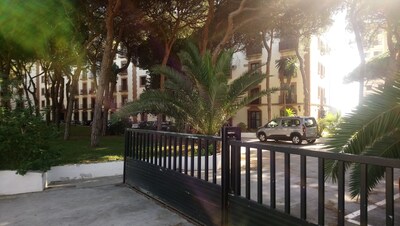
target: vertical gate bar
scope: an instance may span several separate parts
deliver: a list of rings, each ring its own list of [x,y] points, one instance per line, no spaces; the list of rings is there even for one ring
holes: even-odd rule
[[[216,184],[217,182],[217,142],[218,141],[214,140],[213,145],[213,168],[212,172],[213,178],[213,183]]]
[[[259,148],[257,148],[257,202],[260,204],[264,203],[263,202],[263,197],[262,180],[262,150]]]
[[[182,137],[178,137],[179,145],[179,160],[178,158],[179,162],[178,170],[181,174],[182,172],[182,143],[183,143],[182,139],[183,139]]]
[[[168,169],[172,169],[172,158],[171,160],[172,156],[172,139],[171,135],[168,135]]]
[[[235,174],[235,194],[238,196],[242,195],[241,194],[241,147],[240,145],[236,145],[235,148],[236,149],[235,156],[235,165],[236,163]]]
[[[154,148],[154,165],[157,165],[158,157],[158,134],[154,134],[153,138]]]
[[[246,169],[245,187],[246,193],[246,198],[250,200],[250,168],[250,147],[246,147],[245,159]]]
[[[285,178],[284,180],[285,186],[284,190],[285,194],[285,213],[290,214],[290,155],[287,153],[285,153],[284,156],[284,172]]]
[[[230,189],[230,178],[229,173],[230,175],[229,169],[230,165],[229,146],[228,137],[227,135],[228,129],[227,127],[223,127],[221,131],[222,139],[222,152],[221,157],[222,161],[221,176],[222,176],[221,181],[222,199],[221,202],[222,208],[222,212],[221,225],[224,226],[228,225],[228,196]]]
[[[195,149],[194,140],[195,139],[191,138],[191,170],[190,174],[193,178],[194,176],[194,151]]]
[[[389,167],[387,167],[386,170],[385,180],[386,188],[386,225],[389,226],[394,226],[394,188],[393,177],[394,179],[393,171],[394,173],[393,168]]]
[[[360,170],[361,168],[360,174],[361,172],[360,179],[360,225],[366,226],[367,224],[367,217],[368,219],[367,212],[368,203],[367,192],[367,179],[368,175],[367,174],[367,169],[368,165],[366,164],[360,164]]]
[[[166,168],[167,168],[167,135],[164,135],[163,138],[163,157],[164,155],[163,162],[163,167]]]
[[[147,133],[143,133],[142,136],[142,160],[145,162],[147,159],[147,154],[146,145],[147,137]]]
[[[188,139],[186,136],[185,141],[185,148],[184,152],[185,152],[184,156],[185,162],[184,160],[185,164],[184,166],[185,170],[184,171],[187,176],[188,172]]]
[[[174,145],[173,146],[173,170],[176,171],[177,167],[177,138],[175,135],[173,138]]]
[[[343,226],[345,223],[344,217],[345,211],[344,213],[345,207],[345,177],[344,162],[342,161],[338,161],[338,225]]]
[[[276,164],[275,151],[270,151],[270,204],[271,208],[275,209],[276,207]]]
[[[149,144],[150,138],[149,140],[150,135],[149,133],[145,133],[145,144],[144,149],[146,152],[146,162],[149,162],[150,160],[150,150],[149,146],[150,148]]]
[[[154,158],[153,160],[154,154],[154,133],[151,133],[149,138],[150,144],[150,160],[151,164],[154,164]]]
[[[138,155],[137,150],[137,133],[135,132],[134,131],[132,139],[133,141],[132,145],[133,149],[133,159],[137,159]]]
[[[141,133],[137,133],[137,137],[138,149],[138,158],[136,159],[141,160],[142,155],[141,151],[142,137],[141,139],[142,134]]]
[[[163,138],[162,134],[158,134],[159,151],[159,166],[162,166],[163,154]]]
[[[318,158],[318,225],[324,225],[325,219],[325,159],[321,158]]]
[[[146,158],[144,157],[145,155],[144,150],[143,146],[144,148],[144,135],[146,134],[141,133],[140,136],[140,160],[142,161]]]
[[[124,151],[124,158],[123,175],[123,182],[125,185],[126,178],[125,180],[126,174],[126,160],[129,149],[129,134],[130,132],[126,129],[125,128],[124,137],[125,137],[124,142],[125,146]]]
[[[307,202],[306,197],[307,193],[306,186],[306,156],[302,155],[300,157],[300,169],[301,179],[300,183],[301,191],[300,190],[301,196],[301,202],[300,200],[301,206],[301,215],[300,213],[301,219],[305,220],[306,218],[306,209],[307,205],[306,204]]]
[[[235,190],[236,186],[235,187],[236,182],[236,178],[235,176],[236,170],[235,172],[236,166],[236,157],[235,159],[236,153],[236,146],[234,145],[230,145],[231,156],[230,157],[231,161],[230,162],[231,166],[230,170],[231,168],[230,178],[231,176],[230,183],[230,188],[233,189],[233,193],[236,194],[234,190]]]
[[[201,179],[201,155],[202,149],[201,151],[202,144],[202,140],[200,137],[198,140],[198,141],[197,158],[198,156],[197,167],[197,178],[200,179]]]
[[[205,176],[204,176],[206,181],[208,181],[208,177],[209,171],[208,173],[209,168],[208,163],[209,165],[209,151],[208,149],[209,143],[208,139],[205,139]]]

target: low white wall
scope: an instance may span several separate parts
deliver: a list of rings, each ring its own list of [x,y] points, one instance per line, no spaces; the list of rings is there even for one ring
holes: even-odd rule
[[[256,135],[256,133],[254,132],[242,132],[241,135],[242,138],[257,138]]]
[[[40,172],[29,172],[22,176],[18,174],[14,171],[4,170],[6,171],[0,171],[0,195],[8,195],[24,193],[30,192],[34,192],[43,191],[46,185],[46,181],[45,178],[44,173]]]
[[[91,164],[78,164],[59,166],[52,167],[47,173],[47,182],[58,181],[63,181],[79,179],[85,179],[92,178],[109,176],[122,175],[123,173],[123,161],[115,161],[111,162]]]

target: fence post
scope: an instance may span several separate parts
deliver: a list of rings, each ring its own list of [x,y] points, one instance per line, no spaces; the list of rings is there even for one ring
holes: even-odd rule
[[[221,129],[222,141],[222,153],[221,157],[222,161],[221,175],[222,175],[221,185],[222,189],[222,214],[221,225],[228,225],[228,195],[231,191],[230,178],[231,174],[230,167],[230,157],[229,140],[232,139],[241,140],[241,132],[239,127],[224,127]]]
[[[123,171],[123,182],[125,185],[126,178],[125,180],[126,174],[126,160],[129,147],[129,134],[128,129],[125,129],[125,134],[124,132],[125,137],[125,141],[123,142],[125,142],[124,159],[123,168],[124,166]]]

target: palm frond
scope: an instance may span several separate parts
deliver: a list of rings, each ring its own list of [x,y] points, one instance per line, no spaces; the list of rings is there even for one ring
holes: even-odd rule
[[[378,90],[373,94],[365,98],[361,104],[351,113],[345,116],[339,124],[333,137],[327,140],[327,148],[333,152],[375,156],[390,158],[400,158],[399,150],[400,146],[400,76],[391,86],[384,89]],[[345,170],[352,166],[350,189],[352,195],[355,196],[359,191],[359,181],[358,166],[345,162]],[[379,166],[369,166],[368,187],[369,192],[374,187],[381,178],[382,174]],[[338,176],[338,161],[327,161],[325,166],[327,174],[325,179],[330,179],[335,182]]]

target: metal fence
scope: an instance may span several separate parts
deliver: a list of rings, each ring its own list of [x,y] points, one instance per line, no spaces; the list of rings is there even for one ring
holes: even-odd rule
[[[221,130],[222,136],[218,137],[130,129],[126,130],[124,182],[143,191],[201,223],[207,225],[351,225],[383,224],[390,225],[399,224],[399,203],[395,203],[394,178],[399,176],[400,160],[365,156],[358,156],[310,150],[258,142],[253,143],[241,141],[239,129],[232,127],[226,127]],[[349,182],[345,167],[347,163],[360,164],[360,196],[356,199],[350,199],[346,190]],[[378,187],[378,191],[367,196],[368,165],[381,166],[385,168],[385,178]],[[333,160],[338,162],[338,178],[335,184],[325,181],[325,162]],[[374,215],[368,216],[368,210],[372,208],[367,202],[376,203],[380,199],[380,206],[375,210]]]

